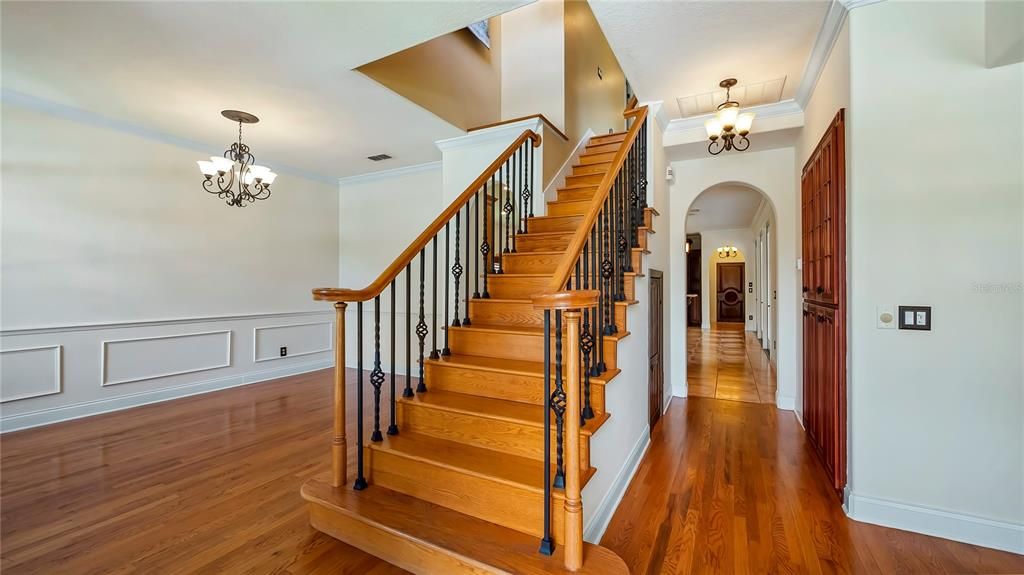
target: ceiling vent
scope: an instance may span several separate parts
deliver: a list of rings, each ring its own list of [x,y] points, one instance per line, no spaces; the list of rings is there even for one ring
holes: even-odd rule
[[[392,159],[392,156],[385,154],[379,154],[375,155],[369,156],[366,158],[375,162]]]
[[[739,102],[743,108],[779,102],[781,99],[786,80],[786,76],[776,79],[731,87],[731,99]],[[714,91],[677,98],[677,102],[681,117],[685,118],[712,113],[717,109],[717,105],[726,99],[726,90],[722,88]]]

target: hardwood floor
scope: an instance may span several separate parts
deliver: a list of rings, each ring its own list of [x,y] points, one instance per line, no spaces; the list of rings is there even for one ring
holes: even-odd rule
[[[692,396],[771,404],[775,403],[776,382],[774,370],[753,332],[744,331],[743,324],[715,323],[710,330],[687,328],[688,362],[687,372],[688,394]]]
[[[870,573],[897,574],[1024,573],[1024,556],[852,521],[844,514],[794,415],[767,405],[699,398],[675,399],[652,435],[652,443],[601,543],[624,559],[634,574],[721,573]]]
[[[0,436],[0,569],[4,574],[181,573],[300,573],[389,574],[403,571],[310,528],[298,487],[309,477],[329,470],[331,373],[323,371]],[[1023,557],[848,521],[829,494],[823,476],[791,414],[767,406],[699,398],[675,401],[654,434],[651,448],[602,543],[624,557],[634,573],[738,572],[993,573],[1024,572]],[[349,421],[354,421],[355,396],[350,388]]]

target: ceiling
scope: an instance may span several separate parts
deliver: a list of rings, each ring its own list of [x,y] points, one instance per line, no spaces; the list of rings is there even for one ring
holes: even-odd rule
[[[278,170],[329,179],[436,160],[441,156],[432,142],[464,132],[353,70],[358,66],[527,3],[523,0],[462,1],[394,2],[4,2],[0,5],[2,28],[2,71],[4,99],[36,100],[162,135],[207,146],[206,155],[219,154],[237,137],[237,126],[219,116],[222,109],[241,109],[261,117],[260,123],[246,128],[244,138],[260,162]],[[384,152],[395,158],[378,164],[365,157]]]
[[[638,3],[618,0],[590,0],[591,7],[631,84],[641,100],[662,101],[669,120],[683,117],[681,108],[687,109],[689,115],[705,113],[704,106],[691,104],[705,102],[724,77],[738,78],[740,90],[748,86],[759,95],[770,92],[779,100],[791,99],[795,95],[816,38],[832,0],[766,0],[762,1],[684,0],[643,3],[643,10],[637,9]],[[784,79],[781,90],[777,89],[778,79]],[[740,99],[741,106],[751,104]]]
[[[715,230],[742,229],[750,226],[763,199],[761,192],[746,186],[734,184],[719,184],[701,193],[690,206],[685,228],[688,234]],[[696,214],[693,210],[699,210]]]

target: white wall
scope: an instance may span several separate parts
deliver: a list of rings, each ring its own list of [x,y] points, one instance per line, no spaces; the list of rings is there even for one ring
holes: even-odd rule
[[[565,130],[565,50],[564,9],[563,0],[539,0],[501,15],[501,79],[501,119],[510,119],[540,113],[544,114],[557,128]]]
[[[334,186],[286,175],[278,176],[272,198],[245,208],[233,208],[203,190],[195,160],[219,152],[186,149],[75,118],[70,112],[60,113],[2,103],[2,287],[0,347],[3,351],[2,426],[5,431],[331,365],[330,309],[312,300],[310,289],[337,281],[337,196]],[[289,358],[269,354],[281,345],[289,346]],[[11,350],[39,347],[45,349],[23,352]]]
[[[850,14],[851,129],[850,228],[850,412],[852,453],[849,461],[852,517],[1024,552],[1024,333],[1024,189],[1021,103],[1024,99],[1024,64],[985,68],[985,3],[921,3],[885,2],[856,9]],[[876,305],[932,305],[932,332],[875,329]]]
[[[778,302],[778,385],[777,406],[793,410],[800,369],[798,364],[800,300],[796,262],[799,253],[798,214],[796,200],[797,185],[794,172],[794,148],[759,151],[672,162],[674,180],[671,186],[672,201],[670,218],[671,274],[677,278],[685,278],[685,221],[687,212],[694,199],[705,190],[720,183],[740,183],[752,186],[763,192],[773,207],[776,223]],[[672,381],[674,395],[685,396],[686,368],[686,328],[685,305],[673,305],[671,315]],[[683,280],[672,284],[671,299],[675,302],[685,302],[685,286]],[[703,250],[715,250],[713,246],[702,238]]]

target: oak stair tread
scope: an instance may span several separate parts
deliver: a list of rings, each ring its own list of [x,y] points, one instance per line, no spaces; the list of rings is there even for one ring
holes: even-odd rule
[[[524,489],[543,493],[544,465],[542,461],[512,454],[411,432],[403,432],[397,435],[385,435],[381,442],[371,442],[367,445],[373,450],[387,451],[399,456]],[[597,471],[594,467],[580,470],[581,489]],[[562,489],[553,489],[552,494],[555,499],[563,500]],[[554,453],[552,453],[551,476],[555,475]]]
[[[428,406],[436,409],[473,415],[543,428],[543,407],[535,405],[493,398],[450,392],[432,390],[428,392],[417,394],[410,398],[400,398],[401,402],[416,405]],[[588,420],[581,428],[581,434],[591,436],[610,416],[606,413],[601,413]],[[553,419],[550,426],[554,427]]]
[[[362,491],[331,487],[327,476],[316,476],[302,486],[302,498],[334,515],[343,515],[372,529],[377,537],[382,537],[385,549],[395,543],[412,545],[422,550],[424,556],[440,553],[452,556],[457,562],[484,573],[536,575],[569,573],[564,566],[563,548],[556,546],[554,555],[546,556],[537,552],[539,543],[536,537],[476,518],[430,502],[374,485]],[[597,545],[584,543],[584,562],[577,574],[627,574],[628,570],[622,559],[612,552]],[[399,565],[407,569],[413,565]]]
[[[469,368],[484,371],[489,371],[522,375],[542,377],[544,370],[544,364],[540,362],[458,354],[453,354],[449,356],[442,356],[438,359],[427,359],[428,363]],[[595,382],[610,382],[621,371],[616,368],[612,368],[598,376],[591,376],[590,381]]]
[[[543,336],[544,328],[540,327],[516,325],[493,324],[482,324],[474,323],[469,326],[454,326],[448,329],[454,330],[477,331],[485,331],[516,334],[523,335],[530,335]],[[605,339],[619,340],[629,335],[630,331],[624,331],[609,335],[604,335]]]

